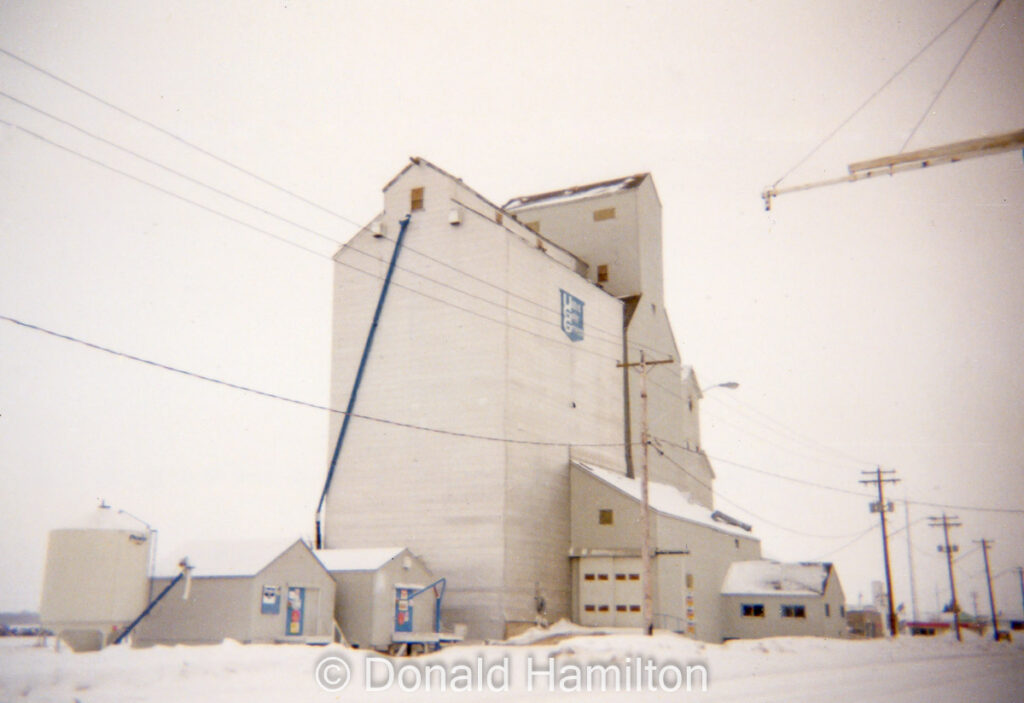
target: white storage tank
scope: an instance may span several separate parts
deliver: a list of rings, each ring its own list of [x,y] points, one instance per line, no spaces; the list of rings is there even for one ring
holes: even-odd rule
[[[92,651],[112,642],[119,632],[136,618],[147,606],[150,586],[149,567],[154,534],[133,518],[103,504],[71,527],[50,531],[40,611],[42,625],[63,640],[75,651]]]

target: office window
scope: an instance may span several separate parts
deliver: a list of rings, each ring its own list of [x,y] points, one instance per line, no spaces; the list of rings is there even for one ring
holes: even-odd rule
[[[424,208],[424,188],[421,187],[411,189],[411,200],[410,207],[412,211],[421,210]]]
[[[743,617],[764,617],[764,604],[741,604],[741,613]]]
[[[607,282],[609,277],[609,266],[606,264],[602,264],[597,267],[597,282],[602,283]]]
[[[599,525],[612,525],[614,520],[614,515],[612,509],[599,509]]]
[[[594,221],[600,221],[614,219],[616,215],[615,207],[605,208],[593,211],[593,217]]]

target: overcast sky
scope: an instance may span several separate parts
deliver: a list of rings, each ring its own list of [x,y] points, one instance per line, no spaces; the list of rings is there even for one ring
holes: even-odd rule
[[[751,469],[858,492],[862,469],[897,470],[896,499],[1024,510],[1024,162],[1020,151],[883,179],[781,196],[766,213],[759,192],[785,174],[971,3],[891,0],[883,2],[129,2],[8,2],[0,4],[1,49],[331,211],[289,197],[1,53],[1,89],[0,124],[0,314],[175,367],[316,404],[328,401],[331,263],[325,258],[381,208],[381,187],[416,154],[426,157],[493,200],[636,173],[652,172],[663,206],[667,305],[685,363],[693,365],[703,386],[738,380],[739,390],[710,390],[702,406],[703,443],[714,461],[718,507],[753,523],[768,557],[835,560],[850,603],[882,577],[881,540],[866,498],[792,482]],[[326,413],[234,390],[103,353],[0,320],[0,610],[38,607],[47,532],[90,510],[101,497],[157,526],[162,546],[197,538],[312,533],[312,519],[327,463]],[[1004,0],[907,147],[912,149],[1024,128],[1024,0]],[[842,175],[848,163],[899,151],[995,3],[980,0],[934,45],[781,185]],[[967,609],[987,603],[975,539],[995,539],[991,555],[1000,605],[1020,610],[1021,591],[1013,567],[1024,563],[1024,515],[950,509],[961,518],[960,596]],[[919,608],[927,611],[949,597],[938,532],[919,520],[942,509],[910,505]],[[308,228],[290,226],[83,134],[83,129]],[[893,537],[894,591],[910,607],[906,534]],[[158,186],[143,185],[88,158]],[[314,251],[289,246],[254,227]]]

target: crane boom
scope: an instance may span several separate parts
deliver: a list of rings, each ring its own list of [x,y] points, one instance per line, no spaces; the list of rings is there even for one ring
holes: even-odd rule
[[[859,181],[881,175],[892,175],[900,172],[925,168],[1024,148],[1024,129],[1013,132],[963,141],[852,163],[848,167],[848,175],[783,188],[771,187],[762,192],[766,210],[770,210],[772,199],[778,195],[842,183]]]

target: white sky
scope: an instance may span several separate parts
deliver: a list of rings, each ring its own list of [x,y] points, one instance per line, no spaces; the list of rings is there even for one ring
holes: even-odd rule
[[[1017,152],[875,181],[782,196],[766,214],[759,193],[796,163],[969,3],[925,0],[880,2],[545,2],[497,3],[7,2],[0,5],[0,47],[356,222],[367,221],[381,206],[380,189],[412,154],[426,157],[493,200],[650,170],[664,206],[666,301],[684,357],[706,385],[734,379],[741,389],[711,391],[703,404],[704,444],[712,457],[851,490],[874,464],[900,471],[897,498],[1024,509],[1024,275],[1024,162]],[[329,393],[330,263],[128,179],[0,124],[0,313],[190,371],[324,405]],[[173,374],[0,322],[0,609],[37,608],[47,532],[104,499],[158,526],[162,545],[198,538],[310,533],[329,445],[325,414]],[[719,508],[755,523],[766,554],[788,559],[833,558],[852,603],[882,574],[878,531],[836,552],[875,522],[865,499],[782,481],[718,460]],[[355,226],[270,189],[0,54],[2,92],[343,242]],[[1024,0],[1005,0],[909,147],[914,148],[1024,128]],[[993,0],[984,0],[784,185],[841,174],[849,162],[897,152],[989,10]],[[336,245],[200,189],[0,96],[0,118],[329,256]],[[996,574],[1024,562],[1024,516],[957,511],[965,526],[954,533],[965,553],[982,536],[996,540],[991,556]],[[948,589],[935,531],[921,521],[912,528],[920,607],[931,610]],[[958,564],[961,601],[986,605],[979,552]],[[906,544],[902,533],[892,540],[897,600],[909,602]],[[1020,608],[1019,583],[1012,571],[995,580],[1001,606]],[[912,520],[940,511],[912,505]]]

